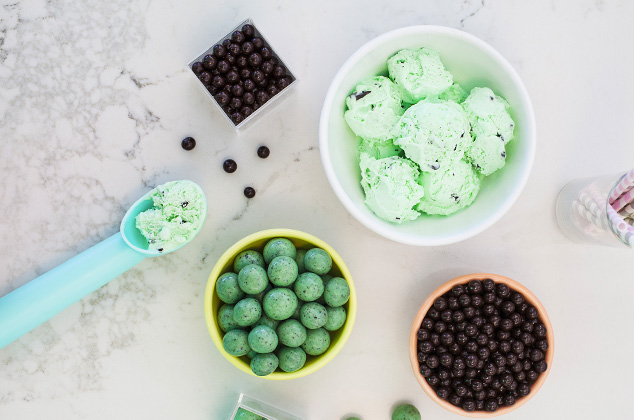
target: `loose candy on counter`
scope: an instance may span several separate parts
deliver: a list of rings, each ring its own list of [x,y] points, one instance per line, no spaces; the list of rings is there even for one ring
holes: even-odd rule
[[[419,410],[414,406],[410,404],[403,404],[396,407],[392,414],[392,420],[421,420],[421,416]]]
[[[292,347],[282,347],[278,352],[279,365],[280,369],[287,373],[294,372],[302,368],[305,364],[307,356],[305,351],[300,347],[290,348]]]
[[[307,330],[302,323],[294,319],[288,319],[288,320],[281,322],[277,330],[278,337],[281,344],[293,348],[298,347],[305,342],[307,335]]]
[[[266,376],[272,373],[276,370],[279,365],[279,361],[277,356],[272,353],[267,353],[263,354],[258,354],[254,356],[251,360],[250,366],[253,373],[259,376]]]
[[[329,348],[330,344],[330,337],[329,332],[322,328],[317,328],[319,329],[307,330],[307,336],[306,341],[300,347],[309,355],[316,356],[323,354]]]
[[[238,275],[232,272],[228,272],[221,275],[218,279],[216,285],[216,290],[219,298],[224,302],[230,304],[235,304],[245,296],[245,292],[241,290],[238,283]]]
[[[239,326],[243,327],[252,325],[256,323],[260,318],[262,314],[262,308],[260,304],[256,299],[252,298],[246,298],[239,301],[234,307],[234,319]]]
[[[246,331],[239,329],[235,329],[226,333],[223,339],[223,347],[227,353],[233,356],[243,356],[249,353],[251,349],[248,343],[248,334]]]
[[[324,294],[324,287],[322,279],[316,274],[312,272],[306,272],[301,274],[300,274],[294,286],[295,293],[300,300],[307,302],[311,302],[316,300]]]

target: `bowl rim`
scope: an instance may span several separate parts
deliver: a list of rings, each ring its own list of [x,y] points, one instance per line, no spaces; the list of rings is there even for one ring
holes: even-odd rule
[[[343,348],[350,336],[356,319],[357,307],[357,298],[353,279],[346,265],[340,255],[328,244],[322,240],[312,235],[302,231],[283,228],[275,228],[255,232],[237,241],[222,254],[215,264],[208,278],[204,296],[204,310],[207,327],[214,343],[220,352],[226,359],[243,372],[255,377],[270,380],[289,380],[304,377],[320,369],[332,360]],[[220,276],[223,266],[237,254],[242,248],[260,240],[276,238],[276,237],[303,240],[323,249],[332,257],[333,262],[340,270],[343,278],[347,281],[350,287],[350,297],[348,303],[347,318],[342,328],[341,336],[335,344],[330,347],[326,352],[318,357],[313,364],[308,367],[304,367],[294,372],[274,372],[266,376],[257,376],[247,366],[239,362],[239,358],[232,356],[225,351],[222,344],[222,333],[216,326],[216,315],[212,310],[212,300],[214,296],[216,280]]]
[[[414,25],[393,30],[378,36],[363,45],[348,58],[337,72],[330,85],[323,103],[319,124],[319,145],[322,164],[332,188],[342,204],[359,222],[374,232],[384,237],[403,244],[421,246],[435,246],[456,243],[472,237],[486,230],[498,221],[514,204],[523,190],[528,180],[534,161],[536,145],[536,127],[534,110],[527,90],[517,72],[501,54],[486,42],[475,36],[460,30],[442,26],[430,25]],[[459,39],[473,45],[482,50],[494,59],[509,76],[513,83],[517,87],[522,108],[526,110],[527,117],[526,128],[529,135],[523,141],[528,143],[525,159],[524,169],[514,189],[504,202],[477,225],[458,233],[446,237],[436,238],[406,235],[395,231],[376,216],[366,214],[360,211],[344,190],[336,175],[329,152],[328,126],[330,119],[330,110],[333,106],[335,93],[342,80],[359,59],[363,57],[379,45],[391,39],[413,34],[441,34]]]
[[[525,286],[516,281],[504,276],[488,273],[475,273],[460,276],[445,283],[439,287],[423,302],[414,318],[410,332],[409,341],[409,356],[412,369],[417,380],[425,392],[434,402],[453,413],[472,418],[490,418],[506,414],[522,406],[535,396],[544,383],[551,370],[555,346],[554,334],[552,324],[544,307],[534,294]],[[546,371],[540,375],[537,381],[532,385],[530,394],[524,397],[519,398],[515,404],[509,407],[503,407],[492,413],[479,411],[467,412],[440,398],[426,381],[420,372],[417,357],[417,333],[424,318],[436,298],[447,292],[456,284],[463,284],[472,279],[482,280],[487,278],[492,279],[497,283],[503,283],[509,286],[512,290],[520,292],[530,304],[537,308],[540,318],[547,329],[547,338],[549,346],[546,352],[545,359],[548,366]]]

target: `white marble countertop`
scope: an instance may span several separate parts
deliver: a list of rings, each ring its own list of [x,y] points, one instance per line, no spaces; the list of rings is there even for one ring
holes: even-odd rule
[[[126,208],[151,187],[167,180],[188,178],[201,184],[209,199],[209,217],[201,234],[188,246],[169,256],[148,260],[0,351],[0,420],[70,419],[225,419],[241,391],[310,419],[338,419],[353,412],[367,419],[387,419],[396,401],[416,403],[426,420],[457,418],[431,401],[418,386],[409,366],[407,343],[411,320],[424,298],[441,283],[460,274],[485,271],[512,277],[528,286],[548,309],[556,334],[556,353],[552,371],[542,390],[527,405],[505,417],[510,419],[631,419],[634,336],[628,333],[634,314],[631,251],[574,244],[561,235],[553,216],[556,194],[568,180],[633,167],[634,86],[631,82],[634,59],[630,49],[634,3],[625,0],[347,1],[295,2],[123,0],[2,0],[0,10],[0,296],[116,232]],[[373,234],[348,215],[333,193],[321,168],[317,137],[318,114],[331,78],[347,57],[366,41],[391,29],[414,24],[436,24],[460,28],[489,42],[517,68],[532,97],[538,122],[538,150],[533,173],[517,205],[491,229],[460,244],[431,248],[406,247]],[[290,227],[313,233],[330,243],[345,259],[357,283],[359,316],[348,344],[330,364],[310,376],[293,381],[269,382],[238,372],[215,348],[204,325],[202,296],[210,269],[225,248],[249,233],[269,227]],[[241,20],[251,17],[301,80],[296,92],[264,119],[238,136],[204,95],[183,66]],[[229,176],[221,170],[226,157],[237,159],[239,171]],[[191,153],[180,149],[180,140],[189,134],[199,141]],[[268,160],[257,159],[255,149],[264,143],[273,151]],[[248,203],[241,190],[252,183],[258,195]]]

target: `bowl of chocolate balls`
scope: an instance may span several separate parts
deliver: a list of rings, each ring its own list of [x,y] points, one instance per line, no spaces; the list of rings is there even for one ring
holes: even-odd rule
[[[421,306],[413,322],[409,344],[411,365],[417,379],[424,391],[438,404],[450,411],[463,416],[481,418],[503,415],[520,407],[533,397],[543,384],[550,370],[554,354],[554,337],[551,324],[544,308],[537,298],[525,287],[512,279],[492,274],[472,274],[456,278],[439,287]]]
[[[212,339],[225,358],[240,370],[251,375],[273,380],[284,380],[302,377],[314,372],[329,363],[341,350],[350,336],[356,316],[356,294],[351,276],[341,257],[325,242],[307,233],[289,229],[269,229],[252,234],[235,243],[219,258],[210,275],[205,293],[205,317]]]

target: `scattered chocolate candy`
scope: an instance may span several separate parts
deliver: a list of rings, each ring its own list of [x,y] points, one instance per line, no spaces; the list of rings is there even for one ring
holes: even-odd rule
[[[189,151],[195,148],[196,144],[196,142],[194,138],[191,137],[187,137],[182,140],[181,145],[183,149]]]
[[[237,163],[232,159],[228,159],[223,162],[223,168],[225,172],[230,173],[234,173],[237,169]]]
[[[502,407],[514,405],[518,399],[530,394],[531,386],[548,367],[545,361],[545,353],[548,348],[547,331],[536,308],[526,302],[522,294],[510,289],[506,284],[496,283],[492,279],[481,280],[474,279],[462,285],[455,285],[451,290],[435,300],[425,317],[417,334],[418,358],[421,373],[440,398],[466,411],[484,411],[493,412]]]
[[[267,158],[270,154],[270,149],[266,146],[260,146],[257,150],[257,156],[263,159]]]
[[[216,44],[203,58],[202,61],[193,63],[191,69],[205,86],[235,125],[239,124],[265,103],[291,84],[294,79],[280,62],[271,49],[261,37],[256,36],[256,31],[253,25],[247,24],[239,30],[234,32],[220,43]]]
[[[255,189],[251,187],[247,187],[244,189],[244,193],[245,197],[249,198],[249,199],[254,197],[256,193]]]

